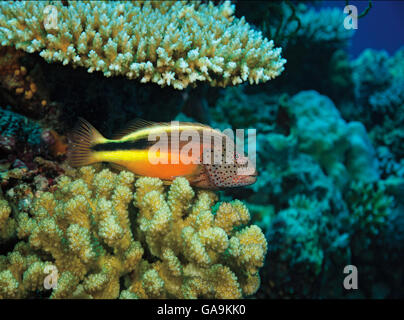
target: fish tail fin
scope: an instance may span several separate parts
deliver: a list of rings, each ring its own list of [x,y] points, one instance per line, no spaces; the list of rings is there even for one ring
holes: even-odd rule
[[[79,120],[76,126],[72,132],[69,138],[68,161],[72,167],[78,167],[88,165],[99,161],[94,156],[94,152],[91,147],[97,144],[106,140],[92,125],[83,118],[79,118]]]

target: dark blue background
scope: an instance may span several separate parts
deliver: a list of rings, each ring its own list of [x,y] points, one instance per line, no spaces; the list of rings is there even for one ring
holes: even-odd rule
[[[385,49],[391,54],[404,45],[404,1],[378,1],[372,0],[373,6],[369,13],[364,17],[358,20],[358,27],[353,38],[349,51],[352,58],[356,58],[365,48],[381,49]],[[339,7],[342,11],[346,1],[323,1],[319,7]],[[368,1],[351,1],[348,3],[357,6],[359,15],[368,5]]]

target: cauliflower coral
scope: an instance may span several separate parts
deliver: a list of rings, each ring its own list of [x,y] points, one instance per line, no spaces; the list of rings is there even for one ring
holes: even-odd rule
[[[19,239],[13,250],[6,255],[0,255],[0,298],[22,298],[40,294],[54,298],[239,298],[256,293],[260,283],[258,272],[263,265],[267,245],[264,235],[257,226],[242,227],[251,219],[247,209],[238,199],[228,203],[220,203],[217,210],[211,211],[218,198],[213,192],[193,190],[185,178],[177,178],[167,190],[162,181],[156,178],[139,178],[134,185],[134,174],[124,171],[117,174],[105,169],[97,172],[93,167],[83,167],[67,175],[61,176],[55,186],[47,192],[36,192],[33,198],[21,199],[27,206],[19,210],[5,200],[0,200],[0,241],[5,241],[11,237]],[[57,286],[45,288],[44,284],[49,276],[45,270],[56,270],[54,282]]]

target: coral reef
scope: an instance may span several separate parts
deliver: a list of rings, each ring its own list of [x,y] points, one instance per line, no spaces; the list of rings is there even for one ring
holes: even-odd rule
[[[259,186],[273,185],[276,180],[275,176],[268,177],[273,174],[279,176],[287,169],[292,171],[295,166],[285,161],[290,153],[293,158],[299,153],[309,154],[319,164],[326,174],[334,180],[337,185],[342,186],[352,180],[374,181],[379,178],[378,164],[375,151],[363,125],[359,122],[346,122],[341,116],[340,112],[329,98],[314,91],[303,91],[290,98],[273,94],[248,94],[242,86],[237,88],[230,88],[218,101],[212,113],[213,121],[220,122],[223,129],[228,121],[227,127],[239,128],[253,125],[260,133],[257,137],[258,165],[263,171],[262,176],[252,188],[258,193]],[[295,164],[299,166],[304,161],[301,157]],[[277,167],[278,159],[282,159],[282,163]],[[231,114],[230,118],[224,115]]]
[[[402,125],[404,121],[403,117],[404,103],[404,95],[403,91],[404,81],[402,70],[404,65],[402,59],[404,48],[400,48],[391,58],[386,51],[379,51],[368,49],[363,52],[356,60],[352,62],[353,67],[353,76],[355,87],[356,106],[355,111],[344,115],[348,118],[362,120],[369,131],[371,137],[376,144],[386,146],[391,150],[398,160],[404,156],[404,150],[401,141],[404,136]]]
[[[315,90],[332,98],[334,102],[338,104],[340,99],[347,100],[346,93],[352,91],[351,83],[348,60],[340,51],[346,49],[354,33],[353,30],[344,29],[344,12],[339,8],[316,8],[316,4],[287,1],[266,2],[260,1],[248,3],[241,0],[236,7],[236,13],[238,17],[245,16],[248,21],[261,29],[266,37],[272,39],[283,48],[283,55],[287,60],[287,66],[281,77],[275,78],[265,90],[275,89],[279,92],[284,93],[295,94],[302,90]],[[345,89],[344,94],[339,94]]]
[[[345,17],[342,11],[337,8],[324,8],[320,10],[304,3],[293,4],[285,1],[272,3],[259,2],[252,4],[243,3],[241,0],[237,6],[236,15],[240,16],[245,15],[247,20],[261,28],[266,35],[280,41],[284,47],[299,42],[306,42],[307,46],[317,45],[338,47],[341,48],[345,46],[347,41],[353,34],[353,30],[348,30],[343,27],[343,22]],[[251,6],[255,6],[256,10],[251,10]]]
[[[401,168],[386,147],[375,149],[362,123],[355,121],[349,122],[343,119],[340,112],[329,98],[314,91],[302,91],[291,97],[271,92],[257,92],[241,86],[227,89],[218,100],[212,112],[213,123],[221,127],[252,127],[257,129],[257,166],[260,176],[256,183],[241,192],[227,190],[226,195],[230,198],[236,196],[245,200],[255,223],[262,228],[268,241],[269,251],[262,273],[262,284],[256,296],[260,298],[277,298],[342,297],[346,295],[341,286],[343,279],[343,267],[349,264],[357,265],[367,277],[374,280],[374,285],[364,286],[359,295],[371,297],[382,287],[386,295],[395,296],[398,292],[394,283],[400,277],[384,277],[380,276],[383,261],[398,261],[399,241],[396,236],[386,238],[393,219],[401,220],[400,210],[392,197],[401,197],[403,184]],[[390,248],[381,255],[383,245]]]
[[[30,120],[25,117],[13,112],[6,109],[0,108],[0,135],[8,137],[17,137],[22,140],[26,140],[28,144],[35,145],[39,145],[41,140],[41,130],[40,126],[36,123]]]
[[[159,290],[151,293],[146,287],[141,288],[142,278],[138,276],[134,278],[130,290],[134,290],[140,297],[173,296],[187,298],[205,297],[218,298],[237,298],[255,293],[260,283],[258,269],[262,266],[267,246],[264,236],[258,227],[252,226],[237,230],[238,226],[246,224],[250,218],[247,208],[238,200],[228,203],[221,203],[214,214],[210,209],[216,200],[216,194],[200,190],[196,196],[185,179],[178,179],[171,186],[166,199],[164,199],[162,182],[157,179],[147,178],[140,178],[136,183],[137,188],[134,197],[135,204],[139,209],[138,221],[140,233],[152,255],[160,258],[162,262],[149,267],[147,273],[155,273],[164,287],[155,288],[157,284],[153,285],[153,290]],[[193,200],[195,205],[190,206]]]
[[[6,103],[16,107],[16,111],[17,111],[25,115],[29,115],[33,117],[38,118],[46,113],[49,97],[40,80],[35,71],[32,72],[21,62],[27,55],[22,51],[17,50],[11,47],[0,47],[0,92],[2,97],[0,97],[0,104],[4,104]]]
[[[10,107],[5,108],[7,109],[0,108],[0,154],[1,158],[0,162],[3,166],[7,164],[13,168],[20,167],[27,167],[31,169],[34,167],[33,162],[35,157],[45,152],[46,144],[42,139],[43,128],[39,124],[21,115],[8,110]]]
[[[263,2],[237,1],[3,1],[0,7],[0,298],[244,298],[402,298],[404,247],[404,130],[404,47],[392,54],[384,50],[365,50],[353,61],[346,49],[354,32],[343,28],[343,10],[317,7],[316,1],[305,4],[294,1]],[[192,189],[185,178],[177,178],[170,187],[151,177],[136,178],[130,173],[109,168],[104,164],[74,170],[65,163],[68,133],[79,117],[87,118],[108,138],[134,117],[155,121],[198,121],[220,129],[256,129],[258,179],[254,185],[215,192]],[[360,272],[359,290],[348,291],[342,286],[345,265],[355,265]]]
[[[177,178],[166,193],[162,181],[154,178],[141,178],[136,181],[134,194],[134,174],[124,171],[117,174],[106,169],[96,170],[92,167],[84,167],[77,171],[70,169],[69,176],[63,175],[57,178],[57,182],[47,190],[17,192],[18,186],[8,190],[6,194],[10,201],[0,200],[0,239],[18,238],[13,251],[1,256],[0,273],[1,290],[0,297],[7,298],[29,297],[35,294],[48,295],[44,286],[47,275],[44,268],[57,268],[57,285],[50,294],[50,298],[161,298],[165,297],[188,298],[208,297],[215,298],[237,298],[254,294],[260,283],[258,272],[263,263],[267,248],[265,237],[257,226],[241,227],[249,221],[250,216],[246,207],[239,201],[218,204],[218,208],[213,212],[212,208],[217,200],[215,193],[204,191],[194,192],[185,178]]]
[[[386,224],[386,220],[390,213],[393,201],[393,197],[386,195],[386,188],[384,184],[380,182],[371,184],[360,181],[352,182],[346,194],[346,201],[353,220],[352,225],[354,226],[351,231],[352,233],[360,236],[361,233],[367,233],[366,236],[376,236]]]
[[[353,30],[344,28],[344,20],[346,16],[340,8],[324,8],[320,10],[300,6],[298,15],[300,22],[300,27],[295,35],[301,41],[306,41],[309,43],[316,43],[320,45],[331,46],[338,48],[343,48],[346,44],[353,34]],[[294,21],[287,27],[291,29],[296,29],[296,21]]]
[[[262,37],[261,33],[251,29],[244,19],[233,18],[234,7],[228,1],[218,6],[196,2],[150,2],[146,1],[122,2],[90,2],[86,3],[72,2],[67,6],[63,6],[62,2],[44,2],[36,3],[25,1],[13,3],[1,3],[0,8],[0,42],[2,46],[13,46],[31,53],[38,52],[47,62],[59,62],[87,68],[88,72],[101,71],[105,76],[124,75],[131,79],[137,78],[144,83],[151,81],[162,86],[170,85],[177,89],[182,89],[197,81],[207,81],[214,86],[235,85],[247,80],[251,83],[270,80],[280,74],[286,61],[280,57],[281,48],[274,48],[274,42]],[[51,19],[57,19],[54,26]],[[45,8],[52,3],[53,8]],[[52,16],[56,11],[57,17]]]
[[[322,245],[320,239],[324,225],[324,219],[320,218],[323,213],[317,204],[303,196],[298,195],[290,200],[290,207],[277,213],[276,217],[272,219],[271,223],[266,235],[270,244],[269,250],[268,265],[265,271],[269,278],[269,296],[274,297],[307,297],[313,295],[313,286],[319,277],[322,267],[324,256]]]
[[[333,103],[328,97],[320,95],[314,91],[303,91],[290,99],[288,103],[288,111],[295,120],[295,124],[292,129],[292,134],[297,136],[300,150],[311,155],[318,161],[328,174],[337,180],[337,184],[343,184],[350,180],[359,179],[363,181],[374,181],[379,178],[378,165],[375,155],[375,151],[367,135],[366,130],[361,122],[354,122],[346,123],[342,118],[338,110]]]
[[[214,124],[223,128],[247,128],[249,125],[254,124],[258,125],[258,130],[265,130],[266,125],[271,126],[275,121],[276,112],[278,107],[278,97],[275,95],[268,95],[264,93],[250,94],[246,93],[247,87],[242,85],[243,86],[232,87],[224,91],[222,95],[217,101],[215,105],[211,110],[211,116]]]

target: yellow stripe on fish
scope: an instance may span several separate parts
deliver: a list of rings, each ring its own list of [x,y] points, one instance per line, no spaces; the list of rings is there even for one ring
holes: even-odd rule
[[[188,179],[191,185],[211,189],[248,185],[256,182],[256,172],[255,167],[250,174],[238,174],[237,169],[246,165],[248,158],[244,157],[244,162],[227,163],[223,162],[218,164],[213,162],[213,157],[216,146],[211,140],[204,141],[201,137],[206,133],[219,139],[228,138],[224,134],[208,126],[196,123],[181,122],[169,123],[155,123],[142,120],[138,120],[112,139],[105,139],[93,126],[81,118],[78,125],[72,134],[68,155],[71,166],[77,167],[99,162],[109,162],[124,168],[140,176],[157,177],[169,183],[177,177],[182,176]],[[179,136],[185,132],[197,133],[199,139],[188,141],[180,141]],[[219,156],[223,161],[226,152],[227,144],[222,144]],[[202,163],[204,152],[211,153],[211,161],[207,163]],[[168,147],[162,148],[156,148],[157,142]],[[234,159],[243,157],[233,151]]]

